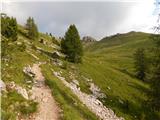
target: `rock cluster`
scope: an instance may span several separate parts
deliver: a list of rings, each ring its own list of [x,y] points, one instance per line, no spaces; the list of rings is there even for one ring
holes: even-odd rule
[[[28,94],[25,88],[19,87],[21,86],[16,86],[15,89],[18,93],[22,95],[24,98],[28,100]]]
[[[75,95],[77,95],[77,96],[81,101],[84,104],[94,113],[101,119],[104,120],[125,120],[122,118],[117,117],[111,109],[105,107],[102,103],[102,102],[97,99],[98,98],[93,95],[89,95],[85,93],[81,92],[81,91],[77,84],[79,84],[77,80],[76,82],[74,79],[74,81],[70,83],[66,81],[64,77],[62,77],[60,72],[55,72],[54,70],[53,74],[62,81],[65,85],[66,86],[70,88]],[[91,88],[94,92],[96,91],[97,93],[97,88],[99,92],[99,89],[92,84],[92,88]]]
[[[16,90],[17,92],[17,93],[21,94],[24,98],[28,100],[29,98],[28,99],[28,94],[26,89],[14,83],[16,82],[13,81],[9,83],[6,85],[7,90]]]
[[[90,90],[91,90],[93,95],[97,98],[103,98],[107,96],[105,94],[101,92],[100,88],[93,83],[90,83]]]
[[[35,75],[32,71],[31,66],[28,66],[23,68],[23,72],[31,77],[34,77]]]

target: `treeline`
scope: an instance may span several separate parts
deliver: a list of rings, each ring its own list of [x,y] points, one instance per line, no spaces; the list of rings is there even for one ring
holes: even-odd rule
[[[148,104],[151,108],[151,110],[156,111],[160,111],[160,29],[158,26],[157,29],[158,34],[152,34],[150,37],[150,38],[154,43],[154,47],[152,48],[152,52],[147,54],[145,49],[144,48],[140,48],[136,50],[134,54],[135,68],[135,73],[137,78],[145,82],[149,82],[150,88],[150,89],[147,94],[148,95],[148,99],[147,103],[150,103]],[[150,56],[152,57],[147,57]]]
[[[16,41],[17,40],[18,28],[16,18],[10,17],[9,17],[5,14],[2,13],[1,16],[1,32],[2,36],[3,36],[13,41]]]
[[[18,26],[16,18],[7,16],[6,14],[2,13],[1,16],[1,35],[9,39],[9,40],[16,41],[18,37]],[[37,39],[39,36],[38,28],[36,24],[35,23],[33,18],[29,17],[27,20],[25,27],[27,31],[26,37],[27,36],[29,37],[27,38],[33,39]]]
[[[18,38],[18,26],[16,18],[7,16],[6,14],[2,13],[1,14],[1,57],[3,58],[8,56],[10,52],[8,51],[14,51],[16,49],[20,50],[22,52],[25,50],[26,46],[24,42],[20,43],[22,44],[17,44],[16,42]],[[33,40],[38,39],[39,34],[38,33],[38,29],[36,24],[35,23],[33,18],[29,17],[27,20],[25,27],[25,28],[27,31],[27,33],[23,33],[30,39]]]
[[[79,33],[75,25],[70,25],[67,31],[61,41],[61,45],[62,51],[66,56],[66,60],[70,61],[71,62],[78,63],[82,62],[83,51],[82,44],[81,42]],[[7,38],[12,41],[16,41],[18,38],[18,26],[16,18],[10,17],[5,14],[1,14],[1,32],[2,36],[6,37]],[[39,38],[39,35],[38,28],[33,18],[34,17],[29,17],[26,22],[25,26],[25,30],[28,32],[22,32],[25,36],[32,40],[35,40]],[[4,49],[7,48],[6,44],[7,45],[8,44],[6,39],[2,39],[6,41],[4,41],[2,42],[2,46]],[[59,45],[59,44],[55,38],[50,32],[50,36],[52,37],[53,43]],[[4,51],[6,50],[2,50]]]

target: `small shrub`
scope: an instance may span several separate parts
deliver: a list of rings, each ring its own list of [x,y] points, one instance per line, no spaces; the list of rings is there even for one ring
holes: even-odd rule
[[[69,64],[65,61],[64,61],[61,67],[63,69],[67,69],[68,65]]]
[[[30,101],[29,104],[24,104],[20,106],[20,112],[23,114],[28,114],[36,112],[38,103],[33,101]]]
[[[16,116],[10,112],[6,111],[8,112],[2,110],[1,112],[2,116],[1,115],[1,120],[12,120],[10,119],[15,120],[16,120]]]

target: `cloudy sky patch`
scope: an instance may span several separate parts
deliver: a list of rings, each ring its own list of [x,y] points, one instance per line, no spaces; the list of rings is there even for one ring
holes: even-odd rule
[[[153,14],[155,7],[154,0],[150,0],[146,1],[141,0],[137,1],[137,0],[133,1],[133,0],[129,1],[125,0],[125,2],[121,2],[118,0],[113,1],[105,1],[97,2],[99,1],[85,2],[81,1],[77,2],[65,1],[58,2],[48,1],[47,2],[41,1],[33,1],[35,2],[27,1],[23,2],[17,1],[12,2],[8,1],[7,2],[3,2],[2,7],[2,12],[6,13],[10,16],[16,17],[19,23],[25,25],[26,19],[30,16],[34,17],[35,20],[38,25],[40,32],[48,32],[53,34],[58,37],[59,36],[64,36],[66,30],[70,24],[75,24],[77,27],[81,36],[89,35],[99,39],[112,34],[121,33],[132,31],[137,31],[152,32],[153,30],[151,29],[156,22],[157,17],[157,13],[159,13],[159,10],[156,11],[156,14]]]

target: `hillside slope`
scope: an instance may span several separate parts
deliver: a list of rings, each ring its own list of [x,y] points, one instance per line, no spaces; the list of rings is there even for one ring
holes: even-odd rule
[[[65,87],[63,83],[56,78],[53,74],[52,69],[62,69],[63,65],[63,59],[59,58],[53,57],[53,52],[59,52],[60,48],[50,36],[39,32],[39,39],[35,40],[28,39],[26,35],[26,31],[23,26],[18,26],[18,40],[13,42],[2,36],[2,41],[3,53],[5,53],[2,58],[1,62],[2,68],[2,79],[3,83],[2,100],[2,104],[1,108],[2,114],[1,120],[10,120],[31,119],[34,117],[34,119],[38,119],[42,115],[38,113],[44,111],[38,107],[43,107],[43,101],[39,102],[42,97],[43,92],[38,91],[42,94],[37,94],[34,96],[38,96],[37,101],[29,99],[32,95],[32,90],[35,85],[37,90],[41,88],[41,86],[37,85],[34,82],[35,75],[34,72],[30,71],[30,66],[41,63],[47,63],[44,65],[40,65],[42,73],[45,78],[45,83],[50,87],[53,97],[58,104],[59,109],[60,107],[59,113],[60,119],[69,120],[73,119],[80,120],[89,119],[94,120],[98,119],[88,108],[83,105],[81,101],[73,94],[69,88]],[[49,91],[47,87],[45,90],[49,96]],[[52,105],[51,109],[54,107]],[[49,109],[46,109],[46,113],[47,111]],[[51,113],[51,111],[48,112]],[[43,38],[43,43],[42,41]],[[51,116],[46,116],[49,117]]]
[[[6,56],[2,57],[2,79],[6,86],[6,91],[2,91],[2,120],[18,120],[22,118],[29,118],[32,114],[36,113],[40,104],[32,100],[27,100],[15,90],[10,87],[11,83],[21,87],[27,91],[29,96],[30,96],[29,92],[34,85],[34,80],[35,76],[34,72],[28,73],[34,76],[30,76],[24,72],[24,68],[42,63],[46,63],[39,66],[45,79],[45,84],[48,85],[50,89],[54,99],[58,105],[60,119],[65,120],[97,120],[100,118],[117,120],[121,120],[124,118],[127,120],[157,120],[157,115],[160,115],[160,113],[155,114],[149,111],[147,107],[142,104],[147,98],[145,93],[149,89],[149,85],[139,80],[134,77],[133,57],[133,52],[140,47],[145,47],[148,53],[154,42],[149,39],[150,34],[136,32],[132,32],[124,34],[119,34],[105,38],[100,41],[93,42],[88,44],[84,51],[83,64],[76,64],[65,61],[63,55],[60,51],[59,41],[51,39],[51,36],[41,33],[39,39],[35,40],[28,39],[26,35],[26,31],[23,26],[18,26],[18,40],[14,42],[5,43]],[[2,41],[8,41],[8,39],[2,36]]]
[[[115,112],[121,116],[122,116],[127,120],[142,120],[140,119],[149,120],[158,120],[157,115],[151,112],[147,106],[144,106],[144,101],[148,100],[147,99],[147,92],[146,92],[149,88],[148,84],[143,82],[139,80],[134,77],[134,67],[133,54],[137,48],[145,48],[147,54],[148,53],[149,53],[153,45],[153,41],[150,38],[150,34],[138,32],[128,32],[130,33],[123,34],[119,34],[112,36],[104,38],[102,40],[95,43],[85,48],[86,52],[84,57],[83,64],[78,66],[80,70],[81,74],[85,74],[88,77],[92,78],[95,84],[99,86],[103,92],[107,95],[107,98],[101,100],[105,105],[111,107]],[[160,116],[160,113],[156,113],[159,114]]]

